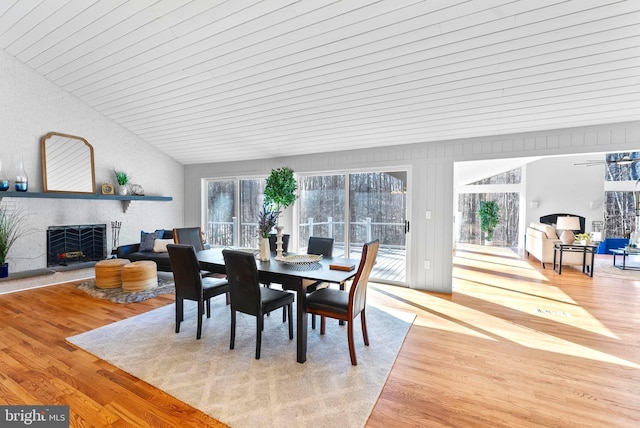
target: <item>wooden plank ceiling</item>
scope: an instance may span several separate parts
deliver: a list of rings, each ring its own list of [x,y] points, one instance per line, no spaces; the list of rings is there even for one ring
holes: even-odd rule
[[[467,1],[455,0],[298,0],[194,0],[4,0],[0,2],[0,48],[112,120],[184,164],[253,159],[422,142],[632,120],[640,119],[640,1],[482,0]]]

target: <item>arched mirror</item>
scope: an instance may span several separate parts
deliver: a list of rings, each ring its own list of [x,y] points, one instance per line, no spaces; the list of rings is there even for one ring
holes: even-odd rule
[[[95,193],[95,180],[93,148],[84,138],[54,132],[50,132],[41,138],[41,145],[43,176],[43,187],[45,192]]]

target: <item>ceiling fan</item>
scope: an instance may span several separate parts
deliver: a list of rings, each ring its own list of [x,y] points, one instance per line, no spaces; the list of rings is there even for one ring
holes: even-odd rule
[[[612,158],[609,154],[605,160],[588,160],[584,162],[578,163],[573,164],[575,165],[581,165],[592,166],[606,164],[626,165],[630,165],[636,162],[640,162],[640,157],[636,158],[626,154],[616,159]]]

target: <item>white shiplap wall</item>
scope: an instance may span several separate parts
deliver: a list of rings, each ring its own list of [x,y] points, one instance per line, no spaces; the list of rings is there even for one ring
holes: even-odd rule
[[[142,185],[147,195],[165,195],[174,197],[172,202],[132,202],[127,212],[123,213],[122,204],[116,201],[60,199],[37,199],[11,198],[3,194],[2,204],[12,208],[19,208],[28,215],[28,227],[35,232],[17,242],[9,254],[10,273],[46,267],[46,228],[51,225],[80,224],[107,224],[108,252],[111,248],[110,221],[122,221],[120,244],[139,242],[140,229],[151,230],[158,228],[182,226],[183,222],[183,166],[114,123],[48,81],[4,52],[0,51],[0,157],[7,174],[12,179],[16,160],[22,156],[29,179],[29,191],[39,192],[43,190],[40,144],[40,137],[52,131],[84,137],[94,148],[97,189],[105,180],[114,183],[113,170],[116,166],[132,174],[134,182]]]
[[[255,175],[268,175],[271,169],[287,165],[297,172],[336,171],[351,169],[363,169],[390,168],[397,166],[410,165],[412,180],[409,184],[411,203],[411,228],[408,278],[410,287],[448,293],[452,290],[453,194],[453,162],[485,159],[523,157],[613,151],[636,150],[640,149],[640,121],[519,134],[380,148],[303,156],[281,157],[276,159],[225,163],[190,165],[185,168],[185,222],[199,225],[201,218],[201,183],[203,178]],[[431,270],[424,270],[424,260],[431,260]],[[431,220],[424,219],[426,210],[433,211]]]

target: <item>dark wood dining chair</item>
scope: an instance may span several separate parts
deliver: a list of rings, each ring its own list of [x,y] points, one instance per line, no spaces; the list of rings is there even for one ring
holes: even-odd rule
[[[307,249],[307,254],[320,255],[324,257],[332,257],[334,242],[334,238],[314,237],[309,237]],[[306,292],[310,293],[324,287],[328,287],[330,284],[322,281],[302,280],[306,283]],[[316,329],[316,316],[312,314],[312,329]]]
[[[277,234],[270,234],[269,237],[270,251],[272,252],[276,252],[277,250]],[[282,247],[283,253],[287,253],[288,251],[288,246],[290,238],[290,234],[283,234],[282,237]]]
[[[175,305],[176,313],[176,323],[175,332],[179,334],[180,324],[184,318],[184,300],[191,300],[197,302],[198,312],[197,339],[201,339],[202,324],[202,320],[204,313],[205,302],[207,318],[210,318],[211,312],[210,299],[218,295],[225,294],[230,290],[227,279],[218,279],[207,277],[203,277],[200,270],[194,247],[192,245],[176,244],[168,244],[167,247],[174,279],[176,294],[176,301]]]
[[[307,313],[321,316],[320,335],[325,334],[326,326],[326,317],[338,319],[347,323],[347,328],[349,351],[352,365],[357,365],[353,333],[353,324],[356,317],[360,315],[364,344],[369,347],[369,341],[367,332],[365,311],[366,307],[366,295],[369,276],[377,256],[380,241],[376,240],[364,245],[358,270],[348,291],[330,288],[321,288],[307,295]]]
[[[174,242],[177,244],[189,245],[193,246],[196,252],[204,250],[209,248],[209,245],[204,243],[202,229],[199,227],[187,227],[183,228],[173,228],[173,234]],[[225,276],[221,274],[204,271],[202,271],[203,276],[219,278],[224,278]]]
[[[205,249],[202,231],[200,227],[186,227],[184,228],[174,228],[173,231],[174,242],[177,244],[192,245],[196,251],[200,251]]]
[[[261,286],[259,282],[256,260],[253,254],[239,251],[223,250],[223,254],[229,285],[231,312],[231,326],[230,349],[234,349],[236,329],[236,312],[241,312],[256,317],[256,345],[255,358],[260,360],[262,333],[264,326],[264,315],[281,307],[286,308],[289,316],[289,339],[293,340],[292,306],[294,299],[294,294],[284,291]]]

